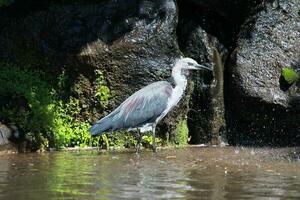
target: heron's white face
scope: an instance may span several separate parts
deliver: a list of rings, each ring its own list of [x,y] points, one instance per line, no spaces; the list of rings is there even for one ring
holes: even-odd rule
[[[181,59],[177,61],[178,67],[179,65],[181,69],[190,70],[196,70],[205,69],[212,70],[210,69],[209,68],[199,64],[194,60],[191,58],[181,58]]]

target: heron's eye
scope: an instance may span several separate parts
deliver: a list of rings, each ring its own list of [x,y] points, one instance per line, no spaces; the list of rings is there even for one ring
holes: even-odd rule
[[[189,64],[187,65],[193,66],[194,64],[190,62],[186,62]]]

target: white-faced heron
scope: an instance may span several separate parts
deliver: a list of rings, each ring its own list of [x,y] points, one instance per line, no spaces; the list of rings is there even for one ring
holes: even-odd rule
[[[161,81],[155,82],[139,90],[126,99],[121,105],[108,115],[96,122],[90,129],[91,135],[96,136],[100,135],[108,131],[114,131],[120,129],[136,129],[141,132],[152,131],[152,147],[154,152],[156,151],[155,134],[155,128],[158,123],[172,108],[178,104],[183,95],[187,85],[187,80],[188,70],[206,69],[211,70],[210,68],[200,65],[194,60],[190,58],[182,58],[177,60],[172,70],[172,78],[174,79],[175,87],[173,87],[168,81]],[[140,138],[138,144],[138,150],[140,145]]]

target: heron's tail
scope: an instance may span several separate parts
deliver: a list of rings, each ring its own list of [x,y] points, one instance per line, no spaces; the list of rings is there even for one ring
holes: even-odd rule
[[[111,120],[109,116],[108,116],[106,117],[105,117],[100,120],[92,126],[89,130],[92,136],[96,136],[101,135],[106,131],[110,129],[111,129]]]

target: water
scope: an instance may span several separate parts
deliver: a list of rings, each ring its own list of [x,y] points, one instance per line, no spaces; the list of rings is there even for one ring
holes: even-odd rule
[[[33,154],[2,155],[0,159],[0,199],[11,200],[21,200],[75,199],[89,200],[98,199],[210,199],[214,200],[223,199],[279,199],[300,199],[300,149],[293,148],[277,149],[257,149],[228,147],[224,148],[205,148],[195,147],[184,149],[160,150],[156,155],[149,151],[145,151],[138,155],[133,152],[111,152],[85,151],[61,152]]]

